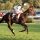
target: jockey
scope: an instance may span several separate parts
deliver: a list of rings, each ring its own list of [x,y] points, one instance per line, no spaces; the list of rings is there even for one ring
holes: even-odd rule
[[[15,12],[17,15],[18,20],[19,18],[21,13],[23,13],[22,8],[21,10],[21,6],[17,6],[19,5],[15,6],[14,7]]]

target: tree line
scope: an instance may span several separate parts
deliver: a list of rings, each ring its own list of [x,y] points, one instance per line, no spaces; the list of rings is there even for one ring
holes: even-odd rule
[[[21,1],[24,3],[26,2],[31,3],[35,6],[33,7],[40,8],[40,0],[21,0],[22,1],[19,0],[0,0],[0,10],[8,10],[12,9],[13,6],[19,4],[21,4]]]
[[[20,0],[1,0],[0,3],[0,10],[8,10],[12,9],[14,5],[18,4],[18,1]]]

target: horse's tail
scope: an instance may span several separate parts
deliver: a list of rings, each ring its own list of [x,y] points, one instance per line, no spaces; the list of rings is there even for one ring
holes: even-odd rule
[[[2,17],[2,20],[1,18],[0,23],[4,20],[4,17]]]

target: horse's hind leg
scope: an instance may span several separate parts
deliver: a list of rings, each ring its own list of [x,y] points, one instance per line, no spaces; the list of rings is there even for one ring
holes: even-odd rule
[[[8,27],[14,35],[15,37],[15,33],[14,33],[12,28],[11,27],[9,23],[8,22]]]
[[[28,33],[28,26],[26,24],[22,24],[20,25],[24,26],[24,30],[23,30],[19,32],[23,32],[27,30],[27,35]]]

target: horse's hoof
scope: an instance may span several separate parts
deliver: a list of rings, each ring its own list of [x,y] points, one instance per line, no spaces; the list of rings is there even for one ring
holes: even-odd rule
[[[15,33],[13,32],[14,37],[15,35]]]
[[[15,37],[15,34],[14,35]]]
[[[23,31],[18,31],[21,32]]]
[[[18,31],[20,32],[24,32],[26,30],[21,30],[23,31]]]
[[[28,35],[28,32],[27,33]]]

